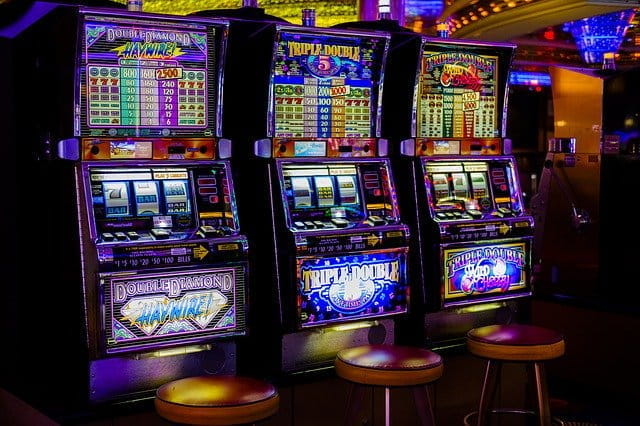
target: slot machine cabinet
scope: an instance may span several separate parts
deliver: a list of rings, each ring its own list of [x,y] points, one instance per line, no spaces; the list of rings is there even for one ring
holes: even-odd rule
[[[253,225],[266,231],[256,241],[259,256],[254,276],[274,277],[273,287],[262,284],[263,307],[271,299],[271,321],[264,319],[255,334],[269,340],[274,349],[271,357],[280,373],[293,374],[330,367],[339,349],[370,343],[390,343],[394,341],[393,317],[406,313],[409,294],[406,267],[408,252],[408,228],[400,221],[394,182],[388,158],[386,141],[377,138],[378,103],[388,37],[383,34],[277,25],[269,88],[268,137],[257,141],[254,146],[256,158],[254,186],[269,194],[267,203],[256,203],[252,212]]]
[[[432,346],[459,344],[469,329],[477,326],[511,321],[522,309],[513,299],[531,295],[530,276],[533,219],[525,211],[514,157],[503,154],[504,120],[506,113],[507,77],[515,46],[423,37],[418,53],[419,60],[414,93],[412,138],[400,141],[400,154],[395,163],[400,189],[401,210],[407,214],[406,219],[414,231],[415,238],[411,258],[412,279],[422,283],[422,288],[415,290],[413,299],[416,312],[422,312],[425,332],[423,341]],[[402,134],[403,128],[387,128],[388,134]]]
[[[536,222],[533,256],[534,264],[533,275],[536,285],[536,294],[550,296],[557,294],[574,297],[590,297],[597,293],[600,255],[598,244],[600,231],[595,224],[600,222],[599,200],[601,192],[602,157],[597,153],[576,152],[576,138],[554,138],[549,141],[549,145],[536,194],[532,197],[531,208]]]
[[[20,376],[16,378],[16,392],[61,417],[94,405],[129,402],[151,397],[156,387],[176,378],[204,374],[234,374],[237,338],[245,333],[245,289],[248,243],[240,232],[229,158],[230,141],[222,138],[220,100],[228,22],[56,5],[15,43],[16,62],[23,67],[15,82],[26,91],[16,101],[22,138],[16,140],[21,168],[16,184],[23,195],[16,202],[25,211],[16,224],[32,232],[15,242],[18,252],[37,246],[33,255],[18,262],[15,284],[19,289],[16,305],[23,320],[18,349],[23,357]],[[70,394],[50,395],[51,383],[64,383]],[[32,319],[27,315],[31,311],[39,313]]]

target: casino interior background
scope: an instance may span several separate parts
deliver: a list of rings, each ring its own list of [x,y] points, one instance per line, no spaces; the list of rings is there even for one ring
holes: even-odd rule
[[[542,262],[534,267],[535,290],[529,314],[532,323],[563,331],[569,343],[566,356],[548,365],[553,411],[567,414],[566,418],[587,425],[632,425],[640,422],[637,406],[640,375],[635,354],[640,327],[640,312],[635,294],[638,232],[633,208],[640,185],[640,136],[640,2],[624,0],[391,0],[392,15],[402,25],[416,32],[436,37],[436,24],[445,24],[451,38],[512,42],[518,45],[510,78],[507,131],[518,165],[525,202],[539,224],[544,223],[544,242],[539,251]],[[461,424],[463,415],[474,408],[482,374],[481,362],[457,351],[446,357],[446,378],[436,391],[436,410],[441,425]],[[377,19],[376,0],[260,0],[258,5],[269,14],[299,25],[302,8],[315,8],[317,26],[330,26],[345,22]],[[299,384],[295,403],[304,421],[281,414],[263,424],[330,424],[330,412],[337,409],[322,401],[326,386],[338,386],[335,379],[325,379],[325,387],[317,387],[313,380]],[[144,0],[144,12],[184,15],[202,10],[239,8],[243,2],[228,0]],[[55,424],[0,389],[0,422],[10,418],[5,424]],[[125,408],[115,414],[103,411],[81,425],[165,424],[146,405],[147,413]],[[545,174],[545,160],[558,160],[547,152],[547,141],[552,138],[576,138],[576,167],[567,167]],[[507,379],[499,398],[506,404],[518,405],[529,396]],[[408,396],[398,392],[392,402],[396,424],[412,425],[405,406]],[[126,4],[126,0],[112,2],[87,0],[60,2],[92,6],[113,3]],[[600,142],[607,137],[614,141],[614,155],[604,156]],[[588,219],[576,225],[576,205],[588,213]],[[523,374],[516,366],[505,371],[505,377],[520,379]],[[282,388],[288,405],[280,410],[287,412],[294,406],[292,393]],[[380,406],[382,394],[370,393],[372,407]],[[0,6],[20,8],[19,1],[0,0]],[[382,424],[381,415],[374,410],[372,424]],[[471,392],[459,392],[460,385]],[[37,368],[56,368],[46,364]]]

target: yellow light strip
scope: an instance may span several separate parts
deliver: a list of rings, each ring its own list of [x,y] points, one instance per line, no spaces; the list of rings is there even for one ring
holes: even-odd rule
[[[379,323],[376,321],[361,321],[352,323],[342,324],[331,327],[328,328],[328,331],[346,331],[360,329],[373,327]]]
[[[358,20],[358,0],[309,1],[299,0],[264,0],[258,2],[258,6],[264,9],[267,14],[282,18],[294,24],[301,24],[302,9],[307,8],[316,9],[316,26],[323,27]],[[199,11],[208,10],[241,8],[242,0],[143,0],[143,12],[179,15],[185,15]],[[114,0],[119,3],[126,4],[128,0]]]

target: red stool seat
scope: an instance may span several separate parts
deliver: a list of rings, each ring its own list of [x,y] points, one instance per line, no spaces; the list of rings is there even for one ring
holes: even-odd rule
[[[337,355],[335,362],[336,375],[352,383],[351,387],[344,424],[350,426],[358,424],[357,413],[364,397],[364,386],[383,386],[385,390],[385,425],[389,426],[391,421],[390,410],[390,387],[405,386],[411,388],[420,420],[422,425],[431,425],[435,424],[431,401],[429,395],[428,385],[441,377],[443,370],[442,358],[437,354],[428,350],[412,347],[388,345],[366,345],[342,350]]]
[[[561,334],[553,330],[531,325],[515,324],[495,325],[476,328],[467,333],[467,345],[470,352],[478,356],[491,359],[510,361],[537,361],[554,359],[563,355],[565,348],[564,338]]]
[[[412,347],[385,345],[366,345],[339,351],[335,362],[336,372],[340,377],[353,382],[369,385],[394,386],[409,386],[430,383],[441,377],[443,369],[441,356],[428,350]]]
[[[267,382],[251,378],[231,376],[201,376],[182,379],[170,382],[160,387],[156,393],[155,404],[156,410],[161,417],[174,422],[203,425],[227,425],[249,423],[264,419],[276,413],[279,406],[279,396],[275,387]]]
[[[485,326],[470,330],[467,334],[467,347],[472,354],[485,358],[487,363],[478,411],[466,416],[464,422],[467,426],[471,417],[477,414],[477,426],[487,426],[491,414],[509,413],[536,414],[538,418],[540,426],[551,426],[551,417],[544,365],[543,361],[549,360],[563,356],[565,349],[564,337],[556,331],[536,326],[519,324]],[[503,362],[520,362],[525,363],[535,389],[537,404],[537,411],[517,409],[491,409],[500,378]]]

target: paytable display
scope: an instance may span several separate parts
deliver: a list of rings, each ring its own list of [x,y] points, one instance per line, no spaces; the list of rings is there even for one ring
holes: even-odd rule
[[[160,22],[151,24],[124,18],[117,20],[96,16],[84,22],[84,49],[81,56],[80,77],[83,88],[83,112],[82,123],[83,135],[98,136],[160,136],[189,135],[197,131],[206,136],[214,136],[215,122],[216,73],[211,71],[215,66],[215,51],[211,40],[216,36],[206,31],[217,31],[202,25],[188,24],[164,25]]]
[[[496,137],[499,133],[498,126],[497,100],[498,92],[498,56],[480,55],[457,52],[435,52],[426,47],[422,52],[421,69],[418,86],[417,117],[417,137],[482,138]]]
[[[287,32],[281,32],[277,45],[273,82],[274,91],[275,137],[371,137],[375,125],[377,105],[377,89],[374,85],[379,78],[379,63],[384,52],[384,44],[377,38],[361,38]]]

